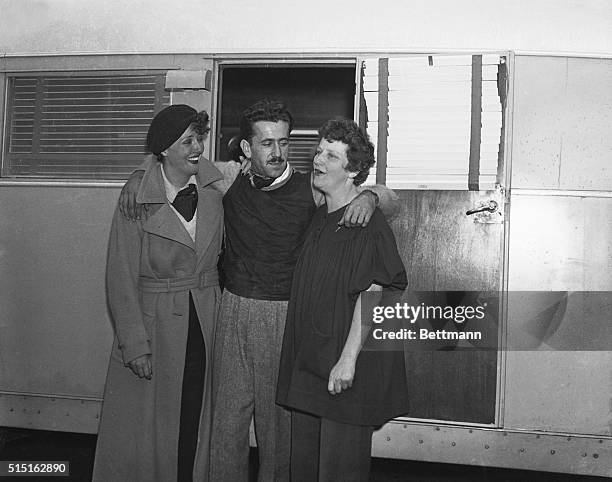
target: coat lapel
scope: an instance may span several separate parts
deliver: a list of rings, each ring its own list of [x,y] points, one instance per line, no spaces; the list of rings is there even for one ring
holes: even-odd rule
[[[138,203],[154,204],[161,205],[157,211],[148,218],[143,225],[144,231],[149,233],[175,241],[191,248],[195,250],[195,246],[193,241],[179,219],[172,209],[167,199],[159,165],[155,162],[150,165],[143,177],[136,199]]]
[[[166,203],[160,207],[158,211],[147,219],[143,226],[144,231],[162,237],[175,241],[189,247],[195,251],[195,245],[189,234],[177,216],[168,203]]]
[[[208,185],[224,178],[221,172],[211,163],[207,160],[201,160],[199,170],[197,177],[199,186],[197,219],[196,230],[196,250],[199,263],[205,254],[208,247],[213,239],[218,233],[220,222],[222,215],[222,207],[220,201],[221,194]]]

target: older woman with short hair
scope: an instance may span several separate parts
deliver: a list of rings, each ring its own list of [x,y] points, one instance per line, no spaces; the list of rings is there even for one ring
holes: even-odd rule
[[[365,180],[374,161],[374,149],[366,134],[351,120],[330,120],[319,130],[320,140],[314,161],[314,186],[324,192],[326,203],[318,209],[312,221],[294,274],[283,345],[278,385],[277,402],[292,409],[292,437],[291,470],[292,482],[335,481],[366,481],[369,476],[372,429],[407,411],[407,394],[403,353],[360,351],[367,330],[362,330],[360,311],[362,293],[368,290],[392,289],[401,290],[406,287],[406,274],[396,246],[394,237],[381,212],[377,209],[366,227],[348,230],[337,226],[346,207],[358,193],[357,186]]]
[[[152,120],[147,137],[147,147],[160,160],[150,164],[144,175],[137,197],[138,202],[147,205],[147,219],[128,221],[116,209],[111,228],[107,266],[107,295],[115,334],[104,397],[93,476],[95,481],[208,481],[208,467],[211,415],[211,364],[212,346],[220,299],[217,266],[223,234],[222,194],[212,184],[223,176],[202,154],[204,138],[208,132],[208,115],[183,104],[166,107]]]

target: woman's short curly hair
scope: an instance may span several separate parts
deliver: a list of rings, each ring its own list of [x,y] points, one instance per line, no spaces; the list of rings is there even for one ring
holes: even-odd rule
[[[347,145],[347,155],[348,163],[347,170],[358,173],[353,180],[355,185],[360,185],[367,179],[370,168],[375,164],[374,146],[365,132],[358,124],[351,120],[347,119],[330,119],[319,130],[319,140],[324,139],[330,142],[335,141],[339,141]]]
[[[205,110],[198,112],[196,119],[194,123],[196,132],[201,135],[205,135],[209,133],[210,129],[209,125],[210,119],[209,115]]]
[[[240,119],[240,124],[241,138],[250,143],[254,134],[253,131],[253,125],[257,122],[261,121],[276,122],[283,121],[288,123],[290,133],[293,127],[293,118],[283,102],[278,100],[273,100],[263,99],[255,103],[244,110]]]

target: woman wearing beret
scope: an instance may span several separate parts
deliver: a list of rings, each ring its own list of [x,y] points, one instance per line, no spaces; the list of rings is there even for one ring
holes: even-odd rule
[[[147,219],[129,221],[116,210],[111,227],[107,266],[107,294],[115,335],[107,378],[94,467],[93,479],[97,481],[207,481],[210,420],[211,354],[220,297],[217,268],[223,233],[222,194],[212,185],[223,176],[202,154],[204,137],[208,132],[208,115],[185,105],[173,105],[162,110],[152,121],[147,136],[147,148],[160,160],[147,168],[136,199],[147,206]]]

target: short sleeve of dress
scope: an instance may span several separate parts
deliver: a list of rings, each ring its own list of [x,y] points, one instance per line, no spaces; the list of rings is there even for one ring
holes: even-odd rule
[[[350,294],[354,296],[368,289],[373,283],[395,290],[404,290],[407,285],[407,278],[405,268],[398,252],[396,241],[392,231],[381,212],[377,210],[363,233],[361,245],[361,252],[357,262],[354,267],[349,288]]]

